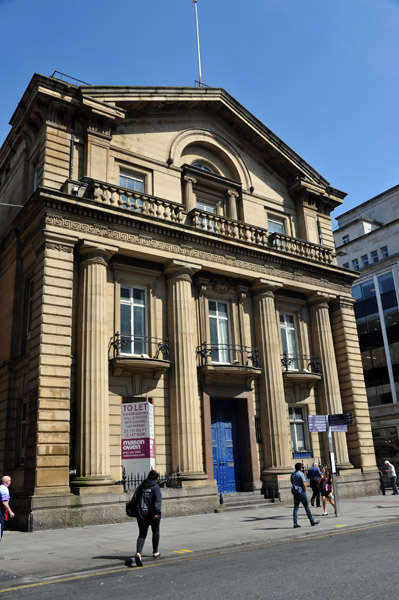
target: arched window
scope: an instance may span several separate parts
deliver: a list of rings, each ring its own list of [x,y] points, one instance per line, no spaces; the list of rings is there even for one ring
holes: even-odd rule
[[[210,167],[206,164],[202,162],[197,162],[197,161],[192,164],[193,167],[200,169],[205,172],[210,173],[214,173],[214,172],[211,167]]]

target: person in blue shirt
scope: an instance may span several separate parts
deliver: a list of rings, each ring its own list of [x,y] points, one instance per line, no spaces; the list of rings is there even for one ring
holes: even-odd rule
[[[313,493],[311,499],[311,505],[314,506],[314,502],[316,499],[316,507],[320,507],[320,488],[321,472],[316,462],[314,462],[312,466],[308,471],[308,476],[310,483],[311,488]]]
[[[300,503],[302,503],[305,509],[307,515],[312,527],[320,523],[320,521],[314,519],[310,509],[306,491],[306,479],[303,471],[303,467],[301,463],[295,463],[295,472],[291,476],[291,482],[292,488],[291,488],[294,498],[294,509],[293,514],[294,528],[299,528],[300,526],[297,521],[298,511]]]

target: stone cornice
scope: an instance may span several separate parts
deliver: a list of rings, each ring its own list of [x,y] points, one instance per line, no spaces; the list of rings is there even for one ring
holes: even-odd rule
[[[338,267],[310,262],[267,248],[258,248],[253,244],[247,245],[243,242],[232,242],[209,235],[203,235],[188,225],[167,223],[157,220],[153,220],[113,208],[109,209],[86,201],[82,203],[66,194],[58,191],[40,189],[40,198],[35,194],[15,221],[16,230],[23,234],[23,242],[27,243],[44,228],[56,226],[63,230],[69,235],[84,237],[88,234],[113,243],[120,242],[155,248],[194,260],[207,261],[230,267],[235,270],[242,269],[275,279],[276,277],[302,285],[310,285],[333,290],[346,296],[354,278]],[[39,215],[40,221],[36,222]]]

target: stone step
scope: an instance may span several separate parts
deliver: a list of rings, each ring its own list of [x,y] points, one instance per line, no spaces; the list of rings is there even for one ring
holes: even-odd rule
[[[242,510],[260,508],[273,504],[275,500],[272,498],[266,498],[258,491],[253,492],[240,492],[233,494],[223,494],[223,504],[220,504],[218,508],[215,509],[215,512],[220,512]]]

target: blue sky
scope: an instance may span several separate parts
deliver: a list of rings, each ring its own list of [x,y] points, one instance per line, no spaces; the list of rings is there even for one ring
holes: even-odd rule
[[[198,0],[203,83],[224,88],[326,178],[334,186],[348,193],[343,206],[335,211],[335,216],[399,183],[399,101],[399,54],[398,50],[399,0]],[[194,4],[189,0],[0,0],[0,73],[3,84],[0,96],[0,139],[2,143],[9,130],[8,122],[34,72],[50,75],[57,70],[94,85],[152,85],[191,86],[198,77],[195,30]]]

